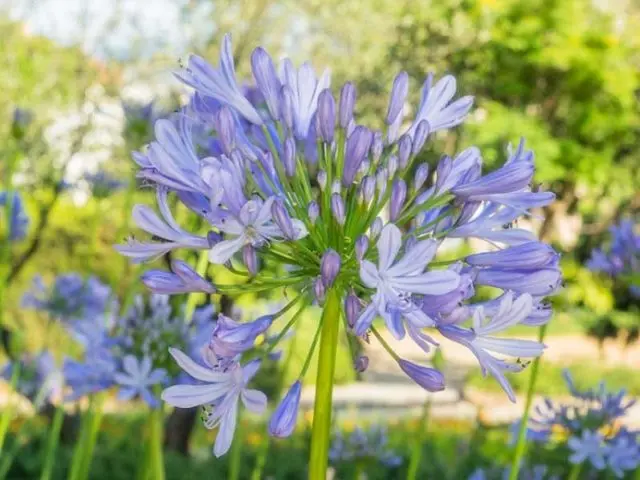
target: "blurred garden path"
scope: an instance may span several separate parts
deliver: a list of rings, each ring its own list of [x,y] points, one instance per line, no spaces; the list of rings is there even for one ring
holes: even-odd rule
[[[379,343],[374,341],[366,347],[366,353],[370,358],[369,368],[365,374],[363,382],[337,387],[334,393],[334,404],[343,417],[350,418],[354,416],[391,417],[419,415],[427,398],[431,398],[432,406],[431,413],[434,417],[473,420],[477,418],[488,424],[503,424],[512,422],[521,417],[525,399],[519,394],[516,404],[511,403],[503,392],[480,390],[467,384],[468,375],[479,368],[475,357],[463,347],[446,340],[440,343],[445,360],[444,374],[447,380],[447,388],[442,392],[430,394],[410,381]],[[619,366],[640,369],[640,346],[639,342],[625,349],[620,341],[606,341],[601,349],[595,341],[583,335],[557,335],[548,337],[545,341],[547,348],[543,361],[563,367],[578,363],[596,362],[612,367]],[[398,341],[386,332],[384,338],[401,357],[425,364],[425,354],[415,343],[408,341]],[[640,404],[636,404],[629,412],[624,423],[631,427],[640,428]],[[313,403],[313,388],[308,388],[303,392],[302,406],[311,410]],[[535,399],[534,404],[541,400],[540,396]],[[489,377],[486,382],[496,382]],[[443,338],[434,336],[438,342]]]

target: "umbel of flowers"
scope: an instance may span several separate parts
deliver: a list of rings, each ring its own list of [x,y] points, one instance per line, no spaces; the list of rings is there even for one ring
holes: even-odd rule
[[[387,345],[376,318],[380,316],[390,334],[399,339],[407,336],[426,351],[438,345],[428,332],[438,331],[447,339],[462,344],[476,356],[484,372],[496,377],[511,399],[515,397],[504,374],[522,369],[521,363],[504,357],[537,357],[544,351],[542,343],[495,336],[515,324],[540,325],[548,321],[552,313],[543,298],[555,292],[561,283],[557,254],[528,231],[513,227],[515,219],[554,200],[553,193],[532,190],[533,154],[522,142],[510,152],[504,165],[491,173],[483,173],[481,153],[474,146],[431,165],[416,160],[435,133],[462,124],[472,105],[472,96],[456,97],[456,80],[448,75],[437,81],[430,74],[423,84],[421,101],[412,120],[403,118],[410,82],[404,71],[394,79],[383,131],[359,124],[354,112],[357,91],[350,82],[332,91],[327,70],[318,77],[309,62],[296,69],[290,60],[283,61],[278,72],[270,56],[260,46],[252,52],[251,63],[255,85],[243,88],[236,80],[230,36],[223,41],[219,65],[214,67],[195,55],[176,76],[195,90],[191,100],[177,115],[155,122],[155,141],[132,157],[139,166],[138,177],[156,189],[158,213],[147,205],[135,205],[132,215],[139,227],[153,236],[153,241],[130,240],[117,249],[139,263],[178,249],[207,250],[210,262],[227,267],[243,285],[214,285],[217,292],[229,295],[286,288],[299,294],[279,312],[241,324],[221,317],[201,358],[193,358],[174,348],[172,357],[198,384],[174,385],[163,392],[164,401],[177,407],[205,406],[207,427],[220,427],[213,452],[222,456],[232,442],[240,402],[255,413],[265,410],[266,396],[248,387],[261,362],[251,351],[257,337],[279,316],[291,315],[286,331],[314,301],[324,307],[309,357],[317,347],[319,354],[309,477],[324,478],[329,447],[333,375],[340,330],[363,341],[375,335],[410,378],[429,391],[443,390],[446,381],[440,371],[399,358]],[[183,264],[169,272],[154,270],[144,273],[144,282],[154,292],[169,294],[212,290],[202,278]],[[294,430],[301,385],[297,380],[273,414],[269,426],[272,436],[287,436]],[[438,248],[446,238],[486,240],[488,251],[450,262],[434,261]],[[206,222],[207,232],[189,232],[176,222],[170,206],[177,200]],[[477,284],[495,287],[496,297],[484,302],[473,301]],[[364,369],[368,363],[359,357],[356,366]],[[300,379],[308,367],[309,360],[301,368]]]
[[[551,444],[564,450],[573,466],[570,478],[586,478],[590,471],[609,471],[618,478],[623,478],[626,472],[633,471],[640,467],[640,432],[631,430],[620,425],[620,421],[637,402],[628,397],[625,390],[610,393],[603,382],[596,388],[578,389],[568,371],[563,373],[572,398],[569,402],[557,403],[548,398],[534,409],[534,413],[527,426],[527,437],[533,442],[544,445]]]

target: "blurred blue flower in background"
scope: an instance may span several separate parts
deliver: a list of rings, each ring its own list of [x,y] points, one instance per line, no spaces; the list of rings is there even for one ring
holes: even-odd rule
[[[19,241],[25,238],[28,232],[29,218],[26,213],[22,199],[19,193],[11,191],[7,192],[0,192],[0,212],[2,212],[0,225],[2,226],[2,234],[7,236],[10,241]],[[8,226],[5,225],[6,217],[4,213],[8,203],[11,210],[8,213]]]

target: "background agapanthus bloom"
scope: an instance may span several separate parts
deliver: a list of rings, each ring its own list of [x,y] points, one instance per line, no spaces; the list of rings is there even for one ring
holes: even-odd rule
[[[219,322],[208,349],[197,359],[172,350],[175,360],[200,383],[187,388],[171,387],[163,397],[177,407],[204,405],[209,425],[219,425],[224,441],[215,447],[216,456],[225,452],[233,433],[240,398],[249,409],[259,411],[263,400],[247,386],[261,360],[250,360],[253,342],[277,316],[293,313],[283,335],[313,301],[324,307],[316,336],[320,351],[310,470],[312,478],[324,478],[330,431],[330,409],[336,346],[342,317],[346,334],[362,339],[372,333],[385,346],[404,372],[428,391],[442,390],[446,383],[441,371],[401,359],[388,346],[375,319],[380,317],[393,337],[408,337],[426,351],[438,344],[426,330],[439,331],[445,338],[464,345],[476,356],[484,372],[496,377],[510,397],[515,399],[504,373],[522,370],[521,363],[508,358],[541,356],[542,343],[496,336],[515,324],[541,325],[548,321],[552,312],[542,299],[558,290],[561,280],[557,254],[526,230],[510,227],[517,218],[553,201],[554,194],[530,189],[534,173],[533,154],[522,141],[499,169],[483,175],[481,153],[472,146],[453,158],[445,156],[435,165],[419,164],[420,152],[433,134],[463,122],[473,103],[472,96],[456,97],[456,78],[427,76],[414,120],[404,120],[404,110],[409,88],[408,75],[402,71],[393,82],[384,132],[359,124],[353,114],[357,91],[348,82],[335,97],[326,71],[318,77],[308,62],[298,68],[285,59],[278,70],[265,50],[259,47],[250,56],[256,91],[241,88],[235,73],[230,36],[224,38],[219,65],[212,66],[199,56],[191,56],[177,76],[196,91],[188,105],[173,117],[155,122],[155,139],[144,152],[134,153],[140,178],[156,188],[159,214],[146,205],[137,205],[132,214],[138,226],[154,237],[154,241],[132,240],[117,249],[139,263],[179,249],[208,250],[210,262],[229,268],[243,285],[209,285],[194,272],[184,269],[144,274],[149,288],[166,293],[193,291],[233,294],[286,288],[299,294],[279,312],[244,323]],[[487,241],[489,251],[452,262],[434,261],[443,239],[472,237]],[[298,406],[296,381],[270,423],[270,431],[279,436],[291,432]],[[170,206],[175,197],[191,210],[206,228],[192,233],[176,222]],[[476,285],[494,286],[500,293],[493,300],[474,303]],[[301,369],[300,380],[309,365],[308,360]]]
[[[556,402],[548,398],[534,409],[534,413],[528,423],[527,437],[532,441],[541,444],[554,444],[565,450],[569,462],[580,467],[583,475],[587,475],[589,469],[601,471],[608,470],[618,478],[624,477],[626,472],[634,470],[640,466],[640,433],[620,426],[620,421],[637,402],[628,396],[625,390],[614,392],[608,391],[604,383],[600,383],[596,388],[580,389],[576,386],[569,372],[565,370],[564,377],[572,399],[564,402]]]
[[[609,230],[611,234],[611,242],[608,249],[595,249],[592,254],[587,264],[588,268],[594,271],[603,272],[628,284],[630,293],[634,296],[640,298],[640,232],[631,220],[626,219],[613,226]]]

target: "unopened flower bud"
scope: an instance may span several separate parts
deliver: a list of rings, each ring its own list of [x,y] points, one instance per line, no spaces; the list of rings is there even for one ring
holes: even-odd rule
[[[419,190],[424,184],[429,174],[429,168],[428,164],[424,163],[419,165],[415,172],[413,186],[415,190]]]
[[[314,290],[314,294],[318,304],[322,304],[324,302],[326,293],[326,289],[324,285],[321,277],[317,277],[314,282],[313,286]]]
[[[294,228],[292,220],[286,208],[282,199],[278,198],[273,201],[271,208],[272,219],[281,230],[285,238],[292,240],[296,238],[296,232]]]
[[[319,187],[323,192],[325,188],[327,183],[327,174],[325,170],[320,170],[317,175],[317,180]]]
[[[291,137],[287,137],[284,143],[283,159],[283,163],[286,175],[291,178],[295,174],[296,168],[296,145],[294,139]]]
[[[367,205],[373,199],[375,192],[376,183],[374,177],[368,175],[362,178],[362,184],[363,200]]]
[[[398,143],[398,159],[401,170],[405,168],[408,164],[409,158],[411,154],[412,146],[412,141],[410,135],[404,134],[400,139]]]
[[[349,294],[345,300],[345,313],[348,324],[352,329],[360,313],[361,308],[360,303],[358,297],[353,294]]]
[[[384,146],[383,141],[383,136],[381,132],[377,131],[374,133],[371,151],[374,162],[377,162],[380,158],[382,154]]]
[[[376,218],[373,222],[370,228],[370,235],[371,239],[376,239],[381,232],[383,227],[383,221],[380,217],[376,217]]]
[[[353,112],[355,104],[356,94],[355,86],[351,82],[347,82],[341,89],[339,111],[339,116],[340,126],[346,129],[353,117]]]
[[[243,261],[247,269],[251,275],[256,275],[258,270],[258,264],[257,255],[255,249],[252,245],[248,244],[243,247]]]
[[[390,207],[390,219],[393,223],[397,219],[403,207],[406,196],[407,190],[406,183],[401,179],[396,179],[393,185],[391,194]]]
[[[337,223],[342,226],[345,222],[345,207],[344,202],[341,195],[337,193],[331,194],[331,208],[332,214]]]
[[[408,93],[408,88],[409,78],[407,72],[402,71],[394,79],[385,121],[389,125],[393,124],[402,111],[406,97]]]
[[[444,378],[441,372],[435,369],[421,366],[403,359],[399,359],[398,363],[402,370],[413,380],[427,391],[435,392],[444,390],[445,386]]]
[[[429,124],[426,120],[422,120],[418,125],[415,131],[412,147],[412,154],[415,155],[420,152],[423,147],[430,132]]]
[[[369,365],[369,359],[366,355],[361,355],[355,360],[354,364],[354,368],[358,373],[362,373],[366,371]]]
[[[319,207],[317,203],[318,202],[312,201],[308,204],[307,210],[307,214],[311,223],[314,224],[316,221],[319,215]]]
[[[362,260],[368,249],[369,245],[369,240],[366,235],[362,235],[357,238],[355,245],[356,258],[360,261]]]
[[[318,105],[316,115],[317,132],[324,142],[331,144],[334,138],[335,122],[335,101],[329,89],[325,89],[320,94],[318,98]]]
[[[298,380],[291,386],[286,395],[279,404],[271,417],[269,424],[269,431],[270,435],[280,438],[287,437],[293,433],[296,424],[301,393],[301,382]]]
[[[328,289],[332,286],[340,271],[341,265],[341,259],[339,254],[335,250],[329,249],[324,254],[321,261],[320,270],[323,285]]]

